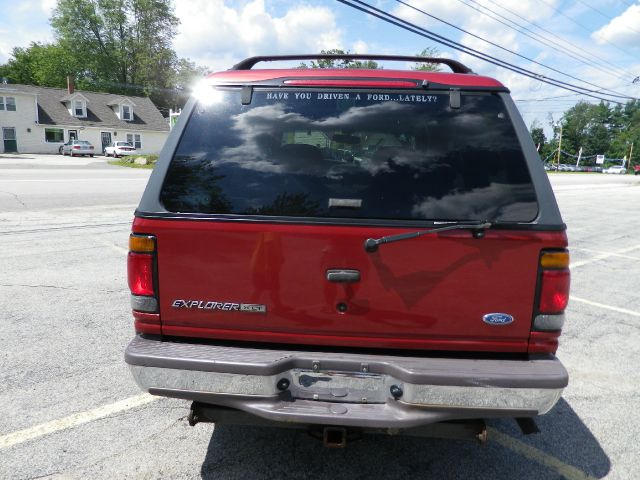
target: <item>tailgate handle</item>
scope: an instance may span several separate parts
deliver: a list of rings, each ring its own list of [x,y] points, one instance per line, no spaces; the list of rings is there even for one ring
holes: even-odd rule
[[[347,283],[358,282],[360,279],[360,274],[359,270],[341,269],[332,269],[326,271],[326,277],[328,281],[338,283]]]

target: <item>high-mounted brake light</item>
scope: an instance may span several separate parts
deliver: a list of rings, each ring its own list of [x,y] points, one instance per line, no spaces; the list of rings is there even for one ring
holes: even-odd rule
[[[155,236],[131,234],[129,241],[129,251],[127,264],[128,276],[128,282],[131,293],[131,301],[135,322],[136,332],[160,334],[160,320],[158,312],[158,304],[155,280],[155,263],[156,241]]]
[[[382,80],[378,81],[374,80],[365,80],[353,79],[349,80],[329,79],[295,79],[291,80],[286,80],[282,83],[289,86],[298,86],[349,87],[391,88],[416,88],[418,85],[418,81],[388,81]]]

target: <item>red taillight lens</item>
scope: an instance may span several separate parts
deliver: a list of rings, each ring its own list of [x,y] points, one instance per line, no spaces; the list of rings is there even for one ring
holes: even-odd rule
[[[570,274],[568,269],[560,270],[544,270],[542,273],[542,282],[540,294],[539,309],[539,313],[544,314],[553,314],[562,313],[567,306],[569,297],[570,279]]]
[[[76,146],[71,147],[75,150],[80,150],[81,148],[81,147],[76,145]]]
[[[153,273],[153,255],[149,254],[134,253],[130,252],[128,255],[127,267],[128,273],[128,282],[130,290],[133,295],[146,296],[154,296]]]

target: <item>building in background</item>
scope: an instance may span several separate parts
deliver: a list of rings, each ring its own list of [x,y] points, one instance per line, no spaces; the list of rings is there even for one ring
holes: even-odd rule
[[[169,124],[149,98],[74,90],[73,82],[69,80],[68,89],[64,89],[15,84],[0,84],[0,121],[1,133],[0,152],[39,153],[58,153],[62,144],[72,139],[86,140],[93,144],[97,154],[102,153],[105,147],[114,141],[128,141],[141,153],[159,153],[169,133]]]

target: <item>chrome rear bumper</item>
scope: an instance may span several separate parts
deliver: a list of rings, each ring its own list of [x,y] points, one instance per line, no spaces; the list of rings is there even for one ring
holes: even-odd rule
[[[392,356],[272,350],[157,341],[137,336],[128,346],[125,357],[139,386],[152,394],[181,398],[239,409],[273,421],[383,428],[407,428],[445,420],[500,417],[526,417],[545,413],[555,405],[568,381],[567,372],[557,359],[525,360],[483,360]]]

